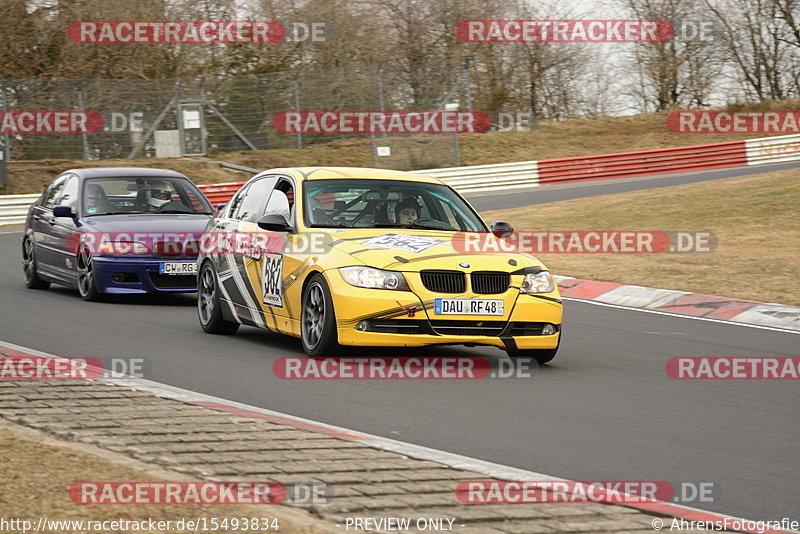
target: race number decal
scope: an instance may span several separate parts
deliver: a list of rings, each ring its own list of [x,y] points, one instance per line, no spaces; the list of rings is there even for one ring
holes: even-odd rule
[[[412,235],[390,234],[383,235],[374,237],[360,243],[364,245],[405,251],[410,252],[418,253],[443,242],[440,240]]]
[[[278,254],[265,254],[262,259],[263,271],[262,275],[263,293],[263,303],[269,306],[282,308],[282,270],[283,256]]]

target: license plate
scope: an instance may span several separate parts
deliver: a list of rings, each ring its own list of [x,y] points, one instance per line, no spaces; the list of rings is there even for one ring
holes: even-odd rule
[[[197,271],[197,264],[194,262],[166,262],[164,263],[160,263],[159,270],[159,274],[178,275],[182,275],[191,274],[196,275]]]
[[[504,301],[500,299],[468,299],[446,298],[436,298],[434,301],[434,313],[437,315],[488,315],[499,316],[504,314]]]

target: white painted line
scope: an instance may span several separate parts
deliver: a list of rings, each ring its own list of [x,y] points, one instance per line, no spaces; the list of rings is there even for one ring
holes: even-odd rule
[[[562,296],[562,300],[567,300],[608,307],[667,316],[679,318],[711,322],[734,326],[753,328],[800,335],[800,331],[775,327],[736,322],[734,321],[679,314],[676,313],[630,307],[584,299]]]
[[[567,482],[570,480],[495,463],[369,434],[262,408],[200,393],[136,377],[130,377],[126,379],[100,379],[96,381],[127,387],[166,398],[190,403],[203,402],[219,404],[272,417],[277,417],[339,433],[345,433],[360,437],[358,441],[373,447],[422,460],[426,460],[493,478],[509,480],[542,480]],[[711,517],[721,519],[728,518],[735,521],[750,521],[743,518],[672,503],[662,503],[667,506],[686,513],[701,513]],[[17,351],[47,358],[60,358],[54,355],[6,342],[0,340],[0,345]],[[770,532],[790,532],[800,534],[798,531],[772,531]],[[626,506],[641,509],[636,506]]]

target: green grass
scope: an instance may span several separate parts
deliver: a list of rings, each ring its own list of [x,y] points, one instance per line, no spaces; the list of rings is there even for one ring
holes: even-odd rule
[[[487,220],[507,220],[520,230],[663,230],[712,231],[718,239],[717,249],[712,253],[618,254],[541,254],[537,255],[554,273],[582,278],[640,285],[795,305],[800,305],[800,169],[791,170],[656,189],[572,200],[525,208],[489,211],[483,214]]]

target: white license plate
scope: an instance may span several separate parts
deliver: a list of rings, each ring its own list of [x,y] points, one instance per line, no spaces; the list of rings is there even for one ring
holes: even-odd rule
[[[500,299],[469,299],[447,298],[436,298],[434,301],[434,313],[437,315],[486,315],[499,316],[504,314],[504,301]]]
[[[159,270],[159,274],[180,275],[192,274],[196,275],[197,271],[197,264],[194,262],[166,262],[160,263]]]

